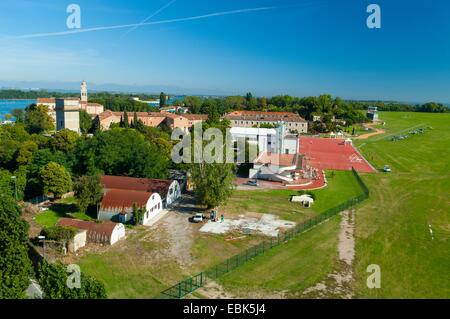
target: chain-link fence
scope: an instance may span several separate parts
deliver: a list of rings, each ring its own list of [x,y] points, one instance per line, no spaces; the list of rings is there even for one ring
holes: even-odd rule
[[[362,194],[352,198],[339,205],[333,207],[310,219],[305,221],[282,233],[275,238],[271,238],[260,243],[218,264],[213,267],[206,270],[201,273],[182,281],[161,293],[163,297],[176,298],[180,299],[191,293],[205,284],[207,278],[216,279],[226,274],[250,260],[262,254],[268,250],[279,245],[287,242],[295,237],[299,234],[325,221],[341,212],[346,210],[360,203],[369,197],[369,189],[354,168],[351,169],[362,190]]]

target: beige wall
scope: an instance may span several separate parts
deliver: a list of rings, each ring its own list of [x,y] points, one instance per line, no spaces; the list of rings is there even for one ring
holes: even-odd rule
[[[256,126],[254,125],[263,124],[270,124],[277,125],[279,121],[266,121],[246,120],[231,120],[230,122],[232,127],[246,127],[250,128]],[[285,122],[286,128],[289,131],[294,131],[298,133],[307,133],[308,129],[308,123],[306,122]]]
[[[97,115],[103,112],[104,110],[103,106],[89,106],[89,104],[86,108],[86,112],[90,115]]]

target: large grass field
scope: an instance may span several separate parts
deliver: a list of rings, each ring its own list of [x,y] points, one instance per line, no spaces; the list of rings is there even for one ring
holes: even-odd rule
[[[428,128],[425,134],[412,136],[405,140],[392,142],[380,136],[359,143],[361,151],[378,169],[389,164],[393,172],[389,174],[365,175],[364,179],[371,190],[371,198],[357,211],[356,270],[355,290],[358,297],[397,298],[450,298],[450,114],[398,113],[381,113],[381,119],[387,123],[383,128],[387,135],[408,132],[411,127],[420,126]],[[381,289],[368,289],[366,285],[366,267],[370,264],[378,264],[381,268]],[[433,232],[433,239],[430,233],[429,224]]]
[[[396,113],[381,113],[380,118],[387,123],[383,127],[386,134],[355,142],[361,151],[376,168],[381,168],[385,165],[390,165],[393,173],[364,174],[363,178],[369,186],[371,193],[370,198],[356,209],[356,251],[354,293],[358,298],[450,298],[450,121],[450,114]],[[325,224],[299,237],[290,243],[282,246],[225,276],[220,281],[225,289],[238,292],[249,288],[258,291],[273,291],[288,290],[292,295],[308,286],[323,280],[325,275],[337,261],[336,255],[337,229],[325,229]],[[381,268],[381,289],[368,289],[366,285],[367,276],[366,267],[371,264],[378,264]],[[387,140],[387,136],[408,133],[412,127],[427,127],[426,134],[414,135],[407,139],[394,142]],[[429,224],[433,232],[433,239],[430,233]],[[315,242],[306,239],[317,238]],[[311,260],[306,264],[300,261]],[[334,250],[328,246],[334,244]]]

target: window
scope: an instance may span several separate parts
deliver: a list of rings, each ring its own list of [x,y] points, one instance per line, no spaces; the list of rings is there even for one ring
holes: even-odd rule
[[[160,209],[160,203],[158,203],[158,209]]]

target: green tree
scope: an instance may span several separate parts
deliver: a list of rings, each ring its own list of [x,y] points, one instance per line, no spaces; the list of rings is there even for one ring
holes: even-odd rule
[[[142,224],[144,217],[144,210],[142,207],[138,207],[136,203],[133,203],[132,207],[132,211],[133,217],[134,225],[138,225]]]
[[[138,129],[137,128],[138,122],[138,120],[139,122],[138,117],[136,112],[134,112],[133,117],[133,123],[132,128]]]
[[[247,92],[245,100],[246,100],[246,106],[248,110],[252,110],[256,109],[256,100],[253,96],[251,92]]]
[[[32,270],[31,263],[28,257],[28,225],[20,216],[20,211],[15,203],[13,198],[3,193],[0,193],[0,285],[0,299],[8,299],[24,298],[26,289],[29,285],[32,274]]]
[[[11,111],[11,115],[15,118],[17,124],[18,123],[24,123],[25,115],[24,111],[22,109],[16,108]]]
[[[184,102],[185,106],[189,108],[189,112],[193,114],[197,114],[201,112],[201,109],[202,101],[199,97],[195,96],[187,96],[184,98]]]
[[[57,151],[61,151],[65,153],[69,153],[72,152],[78,139],[79,139],[79,135],[75,132],[71,130],[65,128],[57,132],[56,133],[50,143],[52,150]]]
[[[75,182],[73,187],[77,201],[79,207],[82,212],[85,212],[89,206],[95,205],[100,201],[102,197],[103,191],[100,179],[100,175],[88,176],[90,175],[86,175],[78,178]]]
[[[79,117],[80,129],[83,134],[84,134],[88,133],[91,129],[93,125],[93,121],[90,115],[84,110],[80,110],[79,113]]]
[[[72,190],[72,182],[71,177],[68,171],[61,165],[54,162],[49,163],[40,169],[40,175],[43,185],[44,193],[46,194],[50,192],[53,193],[56,198],[60,198],[63,194]]]
[[[91,175],[100,172],[110,175],[121,175],[138,177],[159,178],[165,178],[169,162],[165,156],[155,144],[146,140],[144,136],[137,130],[119,128],[115,128],[104,132],[101,132],[90,139],[85,139],[78,143],[74,152],[77,159],[74,171],[79,175]]]
[[[268,109],[267,108],[267,99],[266,97],[262,97],[258,99],[258,105],[259,109],[264,110]]]
[[[160,107],[165,107],[166,105],[166,94],[163,92],[161,92],[160,95]]]
[[[195,196],[199,204],[207,206],[208,210],[210,208],[216,207],[226,202],[233,192],[234,186],[233,184],[235,176],[234,172],[235,168],[235,164],[219,163],[195,163],[190,165],[190,169],[191,179],[194,185],[194,190]]]
[[[126,128],[130,127],[129,126],[129,120],[127,111],[124,111],[123,123],[123,127]]]
[[[33,153],[38,150],[38,145],[34,142],[30,140],[22,144],[19,149],[17,153],[16,161],[18,166],[28,165],[32,158]]]
[[[54,129],[54,122],[52,118],[48,113],[48,107],[41,105],[37,105],[33,104],[26,108],[24,122],[27,130],[30,134],[34,133],[39,134],[44,132],[49,131]]]
[[[80,288],[75,287],[70,289],[67,284],[69,273],[66,266],[60,263],[51,264],[45,261],[43,261],[39,266],[37,277],[39,283],[44,293],[44,298],[51,299],[106,299],[107,296],[104,284],[92,277],[81,272],[80,283]]]

